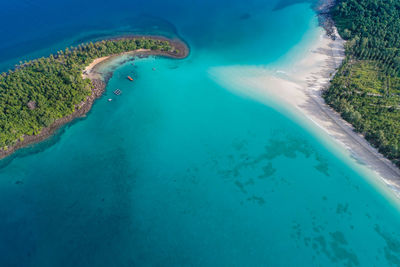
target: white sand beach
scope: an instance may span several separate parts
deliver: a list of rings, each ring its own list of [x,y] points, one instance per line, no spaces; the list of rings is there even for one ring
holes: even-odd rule
[[[136,49],[138,50],[126,52],[115,55],[108,56],[97,58],[94,60],[83,70],[82,75],[83,79],[88,78],[92,80],[95,79],[103,79],[103,73],[97,72],[97,68],[100,64],[111,61],[112,59],[121,58],[126,55],[127,56],[133,57],[138,54],[143,53],[149,52],[152,50],[146,49]]]
[[[99,64],[109,59],[112,56],[106,56],[104,57],[98,58],[96,59],[85,68],[82,74],[82,76],[84,79],[89,78],[89,79],[98,78],[94,70],[95,67]]]
[[[302,119],[306,118],[307,124],[312,124],[320,128],[333,138],[335,143],[345,148],[347,152],[358,164],[365,165],[370,169],[400,196],[400,171],[395,165],[385,158],[360,135],[354,132],[352,126],[341,118],[339,114],[326,105],[321,95],[322,91],[327,87],[336,70],[340,65],[344,57],[344,41],[340,38],[333,40],[320,28],[319,39],[308,48],[307,52],[302,54],[300,60],[292,61],[292,64],[280,69],[274,69],[262,66],[236,66],[216,67],[209,70],[210,77],[225,87],[242,96],[251,98],[264,103],[292,116]],[[233,81],[229,81],[223,77],[234,77]]]

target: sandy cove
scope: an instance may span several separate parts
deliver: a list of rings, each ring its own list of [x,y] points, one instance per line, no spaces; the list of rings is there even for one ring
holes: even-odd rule
[[[182,59],[188,56],[190,51],[188,45],[179,39],[170,39],[159,36],[125,36],[121,37],[113,38],[113,40],[132,38],[140,38],[144,37],[164,41],[169,41],[172,45],[174,47],[180,51],[178,53],[174,52],[163,51],[144,49],[139,49],[109,56],[98,58],[89,64],[82,72],[82,77],[90,79],[93,85],[92,90],[92,94],[84,101],[78,105],[74,113],[62,118],[58,119],[50,126],[42,129],[38,135],[24,136],[24,141],[19,141],[14,145],[9,147],[8,150],[0,150],[0,159],[4,158],[11,155],[16,151],[20,149],[45,140],[54,134],[59,129],[63,126],[73,121],[77,118],[84,117],[91,109],[95,100],[103,95],[108,80],[111,76],[113,70],[108,70],[105,74],[98,71],[99,66],[112,60],[113,59],[122,57],[123,55],[127,55],[131,58],[135,56],[161,56],[178,59]]]
[[[209,70],[211,78],[225,87],[242,96],[251,98],[262,102],[296,118],[302,123],[315,125],[333,138],[334,143],[339,144],[346,149],[350,157],[355,158],[361,165],[365,165],[370,169],[400,196],[400,170],[389,160],[384,157],[365,140],[363,136],[354,132],[352,126],[341,118],[339,114],[327,105],[322,97],[322,93],[329,85],[331,79],[344,58],[344,40],[339,37],[334,40],[327,35],[321,28],[319,37],[299,60],[284,68],[275,69],[259,66],[246,66],[216,67]],[[234,77],[232,82],[226,80],[226,76]],[[338,37],[337,30],[333,28]]]
[[[96,59],[92,62],[83,70],[82,75],[84,79],[88,78],[89,79],[93,82],[95,80],[103,80],[106,78],[103,73],[98,72],[99,65],[100,66],[116,58],[121,57],[125,55],[128,56],[133,57],[136,55],[140,55],[151,54],[151,50],[149,49],[138,49],[138,50],[126,52],[120,54],[107,56],[99,58]]]

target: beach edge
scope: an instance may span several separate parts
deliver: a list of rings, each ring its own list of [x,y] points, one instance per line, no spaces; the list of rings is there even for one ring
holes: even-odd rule
[[[136,39],[144,38],[162,41],[169,41],[174,47],[178,49],[178,53],[173,53],[169,51],[151,50],[150,49],[146,50],[142,49],[124,52],[119,54],[116,54],[101,58],[97,58],[86,67],[82,72],[82,76],[91,80],[92,85],[91,94],[86,100],[77,105],[76,110],[70,115],[55,120],[50,126],[43,128],[39,134],[35,135],[24,136],[23,140],[17,142],[6,150],[0,150],[0,160],[4,159],[12,155],[19,150],[44,141],[55,134],[61,128],[79,118],[85,117],[92,107],[96,100],[102,96],[105,91],[108,81],[112,75],[112,72],[102,73],[95,72],[99,65],[104,64],[113,59],[119,57],[126,55],[135,56],[141,56],[145,57],[150,56],[157,56],[166,57],[174,59],[183,59],[189,56],[190,52],[190,49],[188,45],[183,39],[177,38],[173,38],[173,39],[155,35],[126,35],[104,40]]]

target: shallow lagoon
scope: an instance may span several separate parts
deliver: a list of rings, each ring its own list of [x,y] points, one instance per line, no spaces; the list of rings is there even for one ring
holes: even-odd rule
[[[171,2],[168,7],[153,8],[143,21],[153,20],[162,29],[143,23],[129,25],[142,31],[178,33],[191,45],[191,55],[185,60],[158,58],[138,59],[118,67],[109,83],[105,96],[97,101],[88,116],[62,129],[59,134],[45,142],[24,150],[0,162],[1,236],[0,241],[1,265],[46,266],[127,266],[226,265],[231,266],[350,265],[397,265],[400,260],[399,212],[389,194],[384,194],[365,177],[355,171],[355,163],[333,151],[312,130],[303,128],[288,116],[260,103],[231,93],[230,89],[219,86],[210,76],[209,69],[220,66],[267,65],[280,66],[286,53],[296,46],[300,55],[315,38],[316,18],[306,2],[274,11],[277,3],[254,0],[244,6],[241,1],[233,2],[228,7],[222,0],[219,4],[205,2],[192,4]],[[95,31],[90,26],[87,33],[78,31],[72,38],[90,39]],[[116,87],[124,91],[118,98],[111,93]],[[123,18],[112,26],[122,32]],[[44,43],[47,52],[57,45]],[[125,78],[132,74],[136,81],[132,83]],[[117,17],[118,12],[111,10],[109,15]],[[59,43],[72,41],[66,36]]]

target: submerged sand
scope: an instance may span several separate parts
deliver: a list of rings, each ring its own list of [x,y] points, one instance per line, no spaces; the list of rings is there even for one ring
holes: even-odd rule
[[[331,79],[344,58],[344,40],[339,37],[334,40],[321,30],[318,41],[313,43],[302,57],[294,63],[283,68],[273,69],[261,66],[248,66],[217,67],[210,70],[210,76],[218,82],[222,83],[226,88],[230,88],[238,94],[263,102],[297,118],[306,119],[305,123],[316,126],[332,137],[334,143],[341,145],[353,159],[371,170],[400,196],[400,171],[394,164],[383,156],[365,140],[363,136],[354,132],[352,126],[341,118],[339,114],[325,104],[322,93],[329,85]],[[231,83],[224,80],[225,76],[235,77]],[[276,102],[283,104],[278,106]]]

